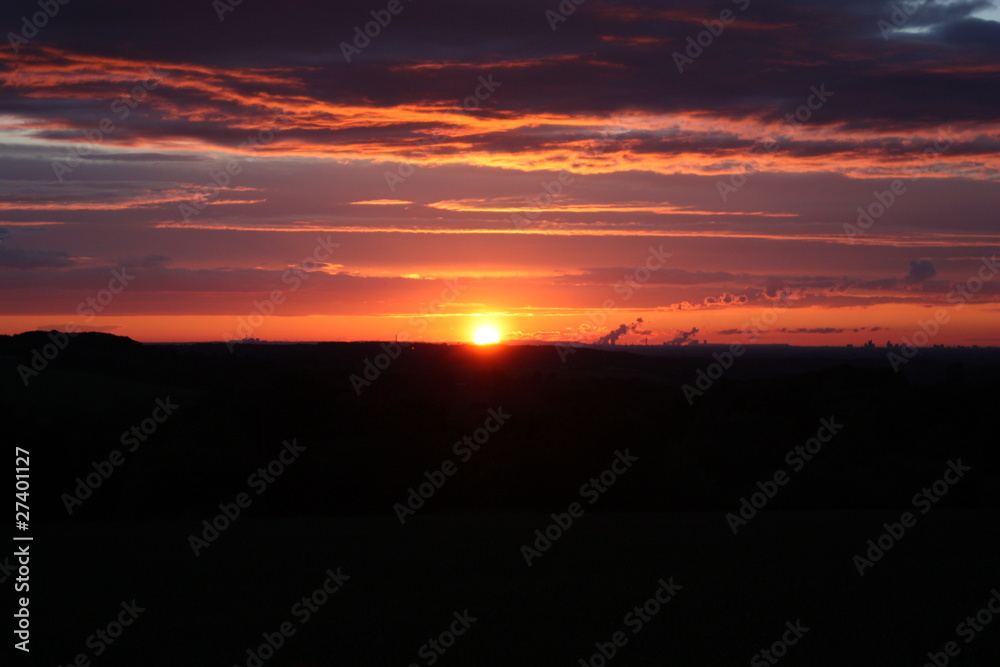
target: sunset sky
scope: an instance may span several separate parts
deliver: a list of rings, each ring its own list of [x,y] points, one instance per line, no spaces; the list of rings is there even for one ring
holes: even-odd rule
[[[269,340],[384,340],[467,341],[484,322],[496,326],[504,340],[594,340],[642,318],[619,342],[746,341],[741,325],[770,308],[784,290],[788,306],[758,342],[815,345],[899,341],[944,308],[950,317],[932,343],[1000,345],[1000,280],[988,261],[1000,248],[1000,11],[989,1],[912,2],[910,15],[888,3],[854,0],[561,3],[557,0],[301,2],[51,2],[58,9],[35,27],[38,2],[6,2],[0,13],[0,333],[77,326],[145,341],[209,341],[249,335]]]

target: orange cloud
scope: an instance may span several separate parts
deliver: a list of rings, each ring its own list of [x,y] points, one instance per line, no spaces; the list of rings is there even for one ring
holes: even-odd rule
[[[463,113],[455,100],[430,100],[419,103],[388,105],[332,102],[312,95],[298,72],[283,68],[217,68],[180,62],[138,62],[41,47],[35,54],[19,56],[0,50],[0,84],[28,98],[96,100],[104,86],[109,101],[158,68],[161,77],[146,106],[164,120],[185,120],[191,127],[184,136],[174,124],[168,135],[155,127],[155,118],[105,139],[105,144],[168,152],[241,153],[251,149],[210,139],[207,125],[224,125],[229,130],[255,132],[272,124],[279,114],[283,131],[277,141],[252,149],[259,155],[406,162],[416,165],[476,165],[524,171],[569,171],[582,174],[630,171],[717,176],[741,173],[747,168],[774,173],[835,173],[857,178],[913,176],[944,178],[952,176],[989,180],[1000,168],[1000,153],[985,148],[974,154],[957,150],[942,153],[930,165],[920,151],[938,138],[933,131],[898,132],[884,129],[855,129],[819,123],[796,125],[766,119],[778,109],[762,108],[757,115],[732,116],[720,112],[698,111],[663,113],[627,109],[611,115],[498,110],[487,113]],[[76,140],[65,137],[66,121],[7,115],[0,131],[16,132],[21,142],[60,144]],[[1000,124],[956,123],[949,133],[957,145],[974,146],[984,137],[1000,137]],[[530,68],[577,57],[565,54],[548,58],[496,61],[497,66]],[[404,66],[415,70],[464,67],[464,63],[431,63],[426,61]],[[752,152],[754,147],[770,137],[779,147],[771,153]]]

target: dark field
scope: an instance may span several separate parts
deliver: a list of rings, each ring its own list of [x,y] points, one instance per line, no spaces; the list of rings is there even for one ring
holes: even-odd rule
[[[1000,494],[995,414],[1000,400],[1000,352],[988,350],[924,350],[897,375],[888,367],[884,350],[751,349],[690,405],[680,390],[722,350],[578,350],[562,361],[554,347],[408,346],[357,395],[349,379],[383,351],[379,344],[249,345],[145,346],[103,335],[81,335],[25,386],[16,371],[46,339],[43,333],[0,339],[0,377],[5,443],[30,449],[32,476],[32,657],[36,664],[68,665],[82,652],[96,665],[248,665],[247,653],[287,621],[295,631],[263,665],[477,665],[602,665],[596,646],[623,632],[609,665],[686,664],[922,665],[953,640],[961,653],[948,664],[993,666],[1000,651],[1000,622],[985,624],[967,643],[955,627],[984,608],[1000,581]],[[98,655],[87,639],[134,600],[145,611]],[[860,577],[855,560],[906,511],[914,521]],[[527,564],[521,549],[574,503],[582,512]],[[292,609],[338,569],[350,579],[307,616]],[[441,655],[420,650],[466,610],[476,620]],[[662,580],[675,585],[675,595],[637,629],[625,616],[654,596]],[[771,488],[763,506],[733,533],[727,516],[762,488]],[[395,506],[429,478],[441,482],[401,525]],[[809,630],[772,663],[756,655],[779,641],[796,621]],[[490,413],[510,415],[477,447],[455,444],[484,426]],[[810,458],[789,452],[818,436],[823,420],[838,427]],[[87,493],[75,489],[116,451],[121,461]],[[267,481],[266,468],[293,439],[302,450]],[[202,523],[236,507],[241,493],[248,502],[215,536]],[[166,398],[177,407],[145,434],[140,426]],[[635,461],[601,477],[624,452]],[[132,425],[145,437],[130,451]],[[946,474],[959,459],[967,471]]]
[[[246,649],[293,617],[290,607],[322,584],[325,570],[339,567],[352,578],[265,665],[424,665],[418,648],[447,628],[453,612],[467,610],[478,620],[438,662],[443,665],[576,665],[619,630],[630,637],[611,662],[622,665],[694,664],[738,666],[780,638],[786,621],[800,620],[809,630],[784,660],[799,665],[916,665],[955,636],[955,624],[983,607],[998,582],[1000,511],[933,511],[862,578],[850,560],[893,514],[879,511],[766,512],[743,534],[732,536],[719,513],[595,513],[585,517],[529,569],[517,549],[549,517],[541,514],[458,514],[418,517],[402,528],[393,517],[274,519],[241,518],[206,554],[194,559],[185,538],[198,521],[63,525],[39,530],[38,594],[47,613],[37,636],[48,664],[63,664],[85,648],[86,638],[114,617],[121,601],[134,599],[147,610],[99,660],[99,664],[246,665]],[[684,587],[637,635],[622,623],[626,613],[651,598],[661,577]],[[987,627],[959,656],[960,665],[992,665],[1000,645],[1000,625]]]

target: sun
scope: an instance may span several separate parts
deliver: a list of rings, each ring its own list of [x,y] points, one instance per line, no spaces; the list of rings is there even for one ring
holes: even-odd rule
[[[494,326],[485,325],[476,329],[473,338],[474,343],[478,345],[486,345],[498,343],[500,339],[500,335],[498,331]]]

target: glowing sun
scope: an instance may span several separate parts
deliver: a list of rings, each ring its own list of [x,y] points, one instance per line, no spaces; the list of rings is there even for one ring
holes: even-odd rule
[[[473,338],[474,343],[478,345],[487,345],[497,343],[500,339],[500,335],[497,329],[492,326],[486,325],[478,328],[475,332]]]

